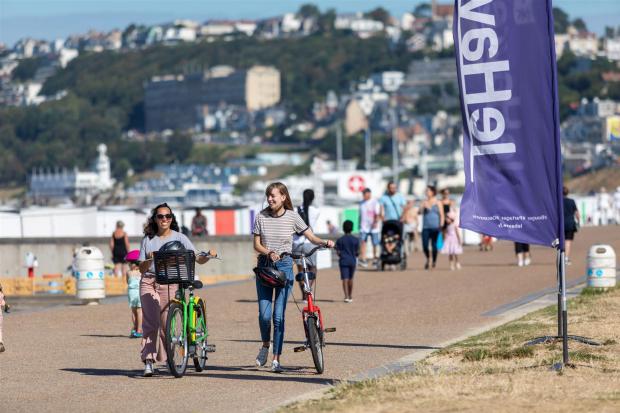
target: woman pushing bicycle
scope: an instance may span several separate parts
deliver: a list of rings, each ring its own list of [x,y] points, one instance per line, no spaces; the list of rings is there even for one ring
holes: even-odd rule
[[[141,350],[141,360],[145,363],[144,376],[149,377],[154,374],[154,361],[165,362],[167,359],[165,345],[165,334],[164,327],[166,323],[170,298],[175,296],[177,285],[161,285],[156,283],[153,253],[159,251],[162,246],[172,241],[180,242],[186,250],[196,251],[192,243],[186,236],[179,232],[179,225],[171,209],[165,202],[154,208],[144,228],[144,237],[141,243],[139,262],[139,268],[142,275],[140,282],[140,297],[143,314],[143,334]],[[196,254],[196,262],[203,265],[210,259],[206,256]]]
[[[258,261],[256,285],[259,307],[259,327],[263,344],[256,358],[256,365],[265,366],[267,362],[270,344],[271,323],[273,314],[273,359],[271,368],[272,372],[281,372],[280,358],[284,339],[285,313],[287,300],[293,284],[293,261],[290,256],[280,257],[284,253],[292,254],[293,234],[303,235],[312,243],[316,245],[325,245],[332,248],[334,244],[331,240],[323,240],[315,235],[294,208],[287,187],[282,183],[276,182],[270,184],[265,190],[268,206],[258,214],[255,220],[253,231],[254,237],[254,250],[259,253]],[[276,272],[276,279],[280,273],[284,278],[281,284],[265,282],[261,277],[261,271],[267,274],[267,278],[272,275],[260,268],[275,268]]]

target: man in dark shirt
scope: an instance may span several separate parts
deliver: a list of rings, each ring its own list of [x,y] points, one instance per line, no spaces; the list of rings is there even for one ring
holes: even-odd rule
[[[578,231],[579,225],[579,213],[575,201],[568,197],[569,190],[565,185],[563,188],[563,204],[564,222],[565,244],[565,257],[567,266],[571,264],[570,257],[571,244],[574,238],[574,234]]]
[[[351,233],[353,228],[353,222],[347,219],[343,224],[343,231],[345,235],[337,240],[336,244],[336,248],[339,258],[339,263],[341,278],[343,285],[343,289],[345,297],[345,303],[351,303],[352,301],[353,278],[359,253],[360,241],[358,237],[354,237]]]

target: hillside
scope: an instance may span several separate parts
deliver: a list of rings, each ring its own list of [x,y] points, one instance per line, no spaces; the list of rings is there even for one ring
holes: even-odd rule
[[[605,187],[608,192],[613,192],[616,188],[620,186],[620,166],[611,167],[603,169],[584,175],[572,179],[567,182],[566,185],[572,193],[578,193],[585,194],[591,192],[599,192],[601,187]]]

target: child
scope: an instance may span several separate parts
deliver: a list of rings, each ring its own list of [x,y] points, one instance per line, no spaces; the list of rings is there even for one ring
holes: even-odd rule
[[[10,307],[9,306],[6,302],[4,298],[3,289],[2,291],[2,286],[0,283],[0,353],[5,351],[5,348],[3,342],[2,330],[3,318],[3,313],[2,315],[3,310],[7,312],[8,312]]]
[[[128,299],[132,314],[133,328],[129,336],[131,338],[140,338],[143,336],[142,331],[142,313],[140,295],[140,283],[141,273],[139,269],[139,260],[140,250],[132,250],[125,256],[125,260],[129,265],[129,270],[126,274],[126,280],[128,287]]]
[[[337,240],[336,244],[336,248],[339,259],[339,264],[342,283],[345,297],[344,302],[347,303],[352,303],[353,278],[355,271],[357,258],[359,254],[360,241],[359,238],[352,236],[351,233],[353,229],[353,222],[347,219],[343,224],[344,236]]]
[[[456,215],[453,211],[449,211],[446,217],[446,226],[443,245],[441,252],[443,254],[449,254],[450,270],[461,269],[461,265],[458,260],[458,255],[462,254],[462,244],[456,221]]]

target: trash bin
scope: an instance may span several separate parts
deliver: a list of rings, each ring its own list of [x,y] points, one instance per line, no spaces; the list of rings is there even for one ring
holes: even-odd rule
[[[102,252],[97,247],[81,247],[76,253],[74,266],[75,272],[75,277],[77,281],[76,291],[77,298],[83,300],[89,304],[97,304],[99,299],[105,298],[104,261]]]
[[[616,286],[616,256],[612,247],[608,245],[598,244],[590,247],[587,259],[587,287],[604,288],[610,288]]]

